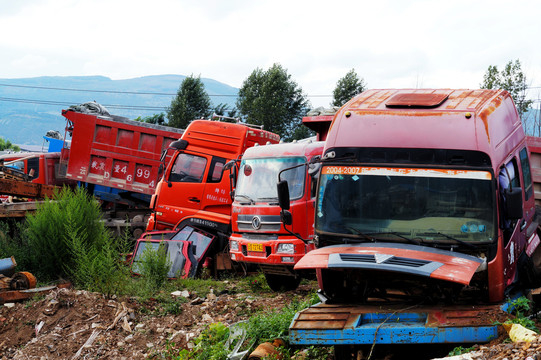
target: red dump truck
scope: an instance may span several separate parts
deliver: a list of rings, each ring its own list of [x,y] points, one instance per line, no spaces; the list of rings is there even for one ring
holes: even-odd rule
[[[258,264],[265,276],[269,287],[274,290],[291,290],[297,287],[302,277],[300,273],[294,271],[293,266],[304,254],[313,249],[313,221],[317,179],[312,176],[309,162],[321,156],[324,142],[301,142],[260,146],[248,149],[242,157],[232,210],[232,219],[233,233],[230,238],[229,246],[231,259],[239,263]],[[293,229],[286,229],[281,224],[275,182],[281,172],[282,178],[287,178],[291,185],[290,190],[291,204],[295,218]]]
[[[37,199],[52,195],[55,186],[59,186],[64,184],[85,186],[101,201],[106,212],[106,225],[120,233],[128,227],[134,238],[138,238],[144,231],[147,219],[150,214],[150,200],[163,171],[161,155],[171,142],[177,140],[182,136],[183,130],[158,125],[148,124],[109,114],[103,107],[95,103],[87,103],[61,111],[67,122],[65,140],[48,139],[57,151],[48,153],[10,154],[0,159],[23,175],[17,180],[5,176],[0,179],[0,192]],[[24,216],[26,211],[36,210],[35,202],[2,205],[0,216],[5,217]]]
[[[315,269],[324,302],[297,314],[290,327],[290,341],[295,344],[317,344],[336,345],[342,359],[354,356],[351,345],[407,343],[464,343],[487,342],[498,333],[495,322],[502,302],[516,291],[541,286],[541,250],[529,152],[522,124],[509,93],[499,90],[388,89],[367,91],[352,99],[339,110],[330,128],[322,157],[315,211],[315,249],[305,255],[295,266],[296,270]],[[292,223],[287,182],[281,181],[278,187],[283,222]]]

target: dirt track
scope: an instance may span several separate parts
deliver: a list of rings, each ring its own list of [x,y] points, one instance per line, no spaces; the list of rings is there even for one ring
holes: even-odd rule
[[[12,308],[0,307],[0,349],[1,359],[75,359],[79,358],[120,359],[144,359],[160,353],[168,344],[173,343],[179,348],[188,348],[190,340],[199,334],[206,325],[215,322],[230,324],[246,319],[256,311],[264,309],[279,309],[296,297],[306,296],[311,290],[307,287],[301,287],[295,294],[287,293],[254,299],[253,295],[243,294],[222,294],[218,296],[210,293],[205,299],[195,298],[179,304],[177,315],[161,315],[155,311],[159,308],[151,301],[141,304],[131,300],[107,300],[101,294],[65,289],[55,290],[39,301],[31,300],[25,303],[18,303]]]
[[[179,301],[175,314],[161,315],[159,304],[152,300],[145,303],[139,303],[132,299],[107,299],[100,294],[70,289],[60,289],[52,291],[44,298],[17,303],[12,307],[0,306],[0,359],[139,359],[158,358],[171,343],[178,349],[191,347],[190,340],[197,336],[209,323],[220,322],[229,325],[248,318],[260,310],[279,309],[295,299],[306,298],[314,288],[302,284],[298,291],[278,294],[267,294],[260,296],[252,294],[208,294],[205,299],[192,297],[185,301]],[[469,359],[526,359],[528,355],[533,359],[541,359],[541,339],[529,345],[505,343],[505,334],[491,344],[478,347]],[[418,358],[427,358],[418,353]]]

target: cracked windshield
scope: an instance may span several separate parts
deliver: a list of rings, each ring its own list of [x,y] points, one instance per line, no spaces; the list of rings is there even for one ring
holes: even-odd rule
[[[492,189],[492,174],[486,171],[406,168],[353,167],[346,166],[327,166],[322,169],[316,215],[316,231],[343,234],[362,237],[366,235],[376,238],[378,233],[388,236],[392,234],[429,242],[452,238],[465,241],[486,242],[493,240],[495,232],[494,195]]]
[[[235,194],[235,200],[240,201],[254,201],[277,200],[278,199],[276,186],[278,181],[278,175],[281,170],[305,163],[305,159],[300,157],[294,158],[279,158],[247,159],[242,161],[238,178],[238,182]],[[290,196],[291,200],[301,198],[303,194],[306,170],[304,166],[299,166],[282,173],[281,178],[288,181]]]

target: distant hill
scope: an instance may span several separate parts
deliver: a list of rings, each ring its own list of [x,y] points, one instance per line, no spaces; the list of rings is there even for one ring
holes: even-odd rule
[[[40,77],[13,79],[0,79],[0,137],[17,144],[41,145],[46,131],[57,130],[64,134],[65,120],[61,115],[62,109],[89,101],[95,101],[107,107],[110,113],[132,119],[165,112],[165,107],[169,106],[180,85],[187,76],[177,75],[156,75],[123,80],[114,80],[101,76]],[[238,89],[211,79],[201,78],[214,106],[222,103],[227,104],[229,109],[235,105]],[[148,94],[134,94],[125,92],[144,93]],[[59,89],[77,89],[77,91]]]

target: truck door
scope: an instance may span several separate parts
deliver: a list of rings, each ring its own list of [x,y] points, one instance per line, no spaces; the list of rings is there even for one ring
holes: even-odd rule
[[[210,165],[208,174],[206,177],[206,185],[201,203],[201,210],[205,210],[211,212],[229,215],[231,211],[230,184],[228,175],[224,175],[224,167],[227,160],[224,158],[213,156]]]
[[[508,286],[515,280],[517,268],[518,259],[523,250],[526,243],[527,219],[527,211],[524,212],[523,218],[519,219],[507,219],[504,211],[502,211],[501,222],[501,227],[503,231],[504,249],[504,269],[505,285]],[[503,195],[503,189],[513,187],[521,187],[520,175],[516,159],[511,159],[505,166],[501,168],[499,176],[500,193],[502,203],[506,201]],[[525,198],[524,193],[524,187],[522,187],[523,193],[523,199]],[[527,186],[529,184],[523,184]]]
[[[176,157],[170,173],[167,178],[167,184],[161,187],[160,197],[159,201],[160,207],[159,211],[163,212],[163,221],[173,226],[179,222],[179,220],[194,214],[200,209],[205,187],[205,176],[210,160],[210,156],[196,153],[185,153],[181,152]]]

